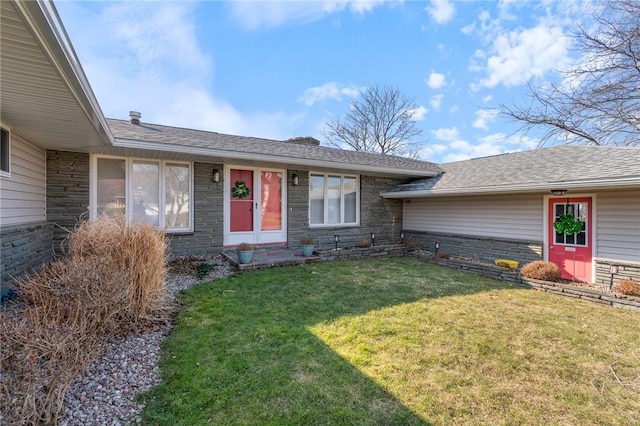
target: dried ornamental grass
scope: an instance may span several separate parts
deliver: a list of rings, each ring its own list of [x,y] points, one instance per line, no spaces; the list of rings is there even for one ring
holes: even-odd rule
[[[523,277],[545,281],[558,282],[561,278],[561,271],[558,265],[551,262],[539,261],[534,261],[524,265],[520,272]]]
[[[0,422],[10,424],[54,424],[60,413],[64,396],[74,378],[100,355],[101,344],[116,333],[126,333],[145,320],[159,321],[167,318],[168,308],[165,285],[166,265],[166,248],[165,235],[156,231],[149,225],[137,224],[127,227],[122,219],[103,217],[95,222],[81,224],[69,237],[70,258],[47,265],[38,273],[31,274],[19,282],[20,296],[16,305],[0,314]]]
[[[615,292],[626,295],[636,296],[640,296],[640,282],[636,281],[632,279],[623,279],[618,282],[614,287]]]
[[[126,318],[128,300],[126,296],[126,288],[130,279],[123,268],[112,269],[112,265],[103,264],[99,258],[54,262],[44,267],[41,272],[28,275],[19,282],[20,294],[14,308],[1,312],[2,327],[0,331],[0,356],[2,371],[0,378],[0,411],[3,420],[9,424],[54,424],[61,410],[64,397],[70,385],[77,375],[99,356],[102,342],[117,332],[121,332],[124,325],[130,324],[130,319]]]
[[[130,272],[130,284],[128,291],[130,302],[131,314],[138,320],[150,315],[158,305],[165,302],[166,292],[165,286],[166,270],[166,237],[164,233],[160,233],[148,224],[138,223],[127,226],[123,218],[104,215],[94,222],[83,222],[69,238],[69,245],[70,255],[75,259],[83,259],[95,256],[117,268],[122,266]]]

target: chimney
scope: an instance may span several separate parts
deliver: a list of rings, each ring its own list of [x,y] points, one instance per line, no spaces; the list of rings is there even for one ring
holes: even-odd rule
[[[305,136],[307,137],[296,137],[288,139],[287,142],[302,145],[318,146],[320,145],[320,141],[310,136]]]
[[[129,112],[130,122],[132,124],[138,125],[140,124],[141,114],[140,112],[135,111],[131,111]]]

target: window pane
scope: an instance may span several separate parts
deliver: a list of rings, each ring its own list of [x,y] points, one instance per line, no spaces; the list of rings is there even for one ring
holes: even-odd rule
[[[169,229],[190,229],[190,214],[189,210],[190,182],[189,169],[188,165],[167,163],[165,170],[165,226]]]
[[[0,129],[0,171],[5,172],[10,172],[10,141],[9,132],[4,129]]]
[[[145,222],[157,227],[159,224],[159,164],[152,162],[142,162],[136,161],[133,163],[132,184],[132,221],[137,222]]]
[[[357,207],[357,179],[353,177],[344,177],[344,201],[345,205],[344,220],[345,223],[356,223],[357,221],[356,215]]]
[[[310,180],[310,224],[324,224],[324,176],[318,175],[311,175]]]
[[[261,174],[261,202],[262,206],[261,211],[261,227],[262,231],[270,231],[281,230],[282,226],[282,213],[281,209],[282,203],[282,173],[274,172],[267,172],[263,171]]]
[[[126,197],[125,189],[126,163],[124,159],[109,159],[99,158],[97,162],[97,211],[98,215],[105,214],[120,215],[124,215],[126,206],[125,203]]]
[[[341,176],[328,176],[327,191],[328,213],[328,224],[337,224],[341,223]]]

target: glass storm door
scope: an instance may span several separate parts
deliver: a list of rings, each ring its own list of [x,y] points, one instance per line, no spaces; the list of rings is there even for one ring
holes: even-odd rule
[[[233,168],[229,170],[228,187],[226,200],[228,204],[228,225],[225,240],[225,245],[236,245],[244,242],[257,244],[276,243],[286,242],[285,177],[287,171],[268,169],[247,169]]]
[[[551,198],[549,202],[549,245],[548,260],[558,265],[561,269],[563,278],[589,282],[592,280],[592,198]],[[554,222],[563,214],[570,214],[583,223],[582,231],[574,235],[569,235],[557,232],[554,227]]]

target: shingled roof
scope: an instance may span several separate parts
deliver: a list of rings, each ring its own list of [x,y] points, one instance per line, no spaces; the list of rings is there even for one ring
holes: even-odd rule
[[[419,177],[434,176],[442,171],[435,163],[406,158],[358,151],[350,151],[300,143],[296,140],[284,141],[232,135],[206,131],[142,123],[136,125],[124,120],[107,119],[109,126],[116,141],[115,146],[119,147],[195,154],[220,159],[225,162],[242,161],[251,161],[282,164],[291,167],[298,167],[303,169],[322,168],[379,174],[394,176]]]
[[[580,146],[558,146],[553,147],[479,158],[456,162],[441,164],[442,174],[435,177],[420,180],[407,184],[397,186],[381,195],[387,198],[422,197],[427,196],[524,191],[547,191],[557,189],[640,186],[640,148],[626,147]]]

